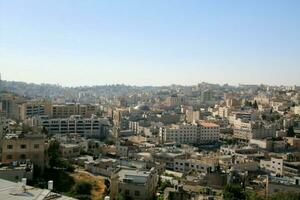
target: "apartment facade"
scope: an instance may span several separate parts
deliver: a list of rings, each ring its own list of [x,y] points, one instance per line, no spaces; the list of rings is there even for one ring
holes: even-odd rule
[[[22,121],[35,116],[50,115],[51,115],[51,109],[52,105],[51,102],[35,101],[29,101],[19,104],[19,117]]]
[[[191,171],[195,171],[200,172],[207,173],[215,171],[217,166],[218,166],[218,161],[216,161],[215,163],[213,159],[209,160],[205,159],[207,160],[188,159],[175,159],[174,162],[174,171],[180,172],[183,173],[187,173]]]
[[[282,176],[283,174],[283,166],[284,162],[282,158],[277,158],[273,157],[269,160],[260,160],[260,168],[266,171],[271,172],[271,174],[278,175]]]
[[[51,117],[55,119],[58,118],[68,118],[73,115],[80,115],[87,118],[91,117],[94,113],[95,115],[97,111],[97,107],[96,105],[88,104],[80,104],[71,103],[67,104],[60,104],[54,105],[52,106],[52,110]]]
[[[40,124],[47,129],[50,134],[64,134],[77,133],[81,135],[82,136],[90,137],[103,138],[107,136],[109,132],[109,125],[110,125],[108,120],[104,118],[90,117],[92,118],[82,118],[81,116],[75,115],[69,118],[55,119],[41,119],[41,120]]]
[[[44,164],[45,159],[44,155],[45,149],[45,136],[41,134],[31,134],[20,136],[21,135],[11,134],[7,134],[1,141],[1,162],[4,163],[10,163],[14,161],[24,161],[28,159],[30,160],[36,165],[42,168],[44,167],[45,163]]]
[[[271,138],[276,136],[276,129],[274,125],[266,125],[259,122],[248,121],[244,121],[240,119],[234,121],[234,137],[238,139],[244,140],[257,139]]]
[[[111,179],[110,197],[112,200],[116,200],[118,194],[121,194],[125,196],[134,200],[149,200],[154,198],[158,181],[158,173],[156,169],[154,168],[149,169],[151,170],[131,169],[121,169],[114,174]]]
[[[207,122],[199,122],[196,124],[190,124],[174,125],[167,127],[162,127],[161,126],[159,135],[162,143],[169,142],[174,142],[182,144],[204,144],[216,142],[219,140],[220,130],[220,129],[219,125],[213,123]]]

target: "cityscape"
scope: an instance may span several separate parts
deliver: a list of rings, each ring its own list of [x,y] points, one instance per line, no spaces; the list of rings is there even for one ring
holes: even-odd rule
[[[0,0],[0,200],[300,200],[300,56],[300,1],[293,0],[213,1],[204,0],[172,1],[137,1],[133,0],[119,1],[36,1]]]

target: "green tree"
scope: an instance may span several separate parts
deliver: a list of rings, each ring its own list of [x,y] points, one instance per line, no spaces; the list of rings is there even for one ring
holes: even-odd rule
[[[223,196],[224,200],[246,200],[246,195],[244,191],[243,191],[241,186],[237,185],[226,185],[223,192]]]
[[[76,194],[79,195],[91,195],[92,185],[92,184],[86,181],[82,181],[77,183],[76,184],[74,189]]]
[[[252,106],[252,108],[257,109],[258,109],[258,105],[256,101],[257,100],[255,100]]]
[[[290,137],[294,137],[295,135],[294,129],[293,126],[290,126],[287,131],[287,136]]]
[[[252,191],[247,191],[246,194],[246,200],[265,200],[265,198],[258,195],[258,194],[251,190]]]
[[[161,182],[160,187],[159,185],[159,190],[162,192],[164,192],[165,188],[169,187],[173,187],[173,186],[170,181],[166,180],[168,181]]]
[[[58,141],[54,140],[52,142],[51,140],[47,153],[49,161],[49,165],[52,169],[56,167],[59,168],[63,166],[63,163],[61,153],[59,147],[60,147],[60,143]]]

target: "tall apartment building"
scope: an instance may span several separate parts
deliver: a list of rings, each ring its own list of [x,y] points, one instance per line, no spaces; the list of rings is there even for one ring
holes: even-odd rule
[[[257,139],[272,138],[276,136],[276,130],[275,126],[271,124],[269,125],[264,124],[260,122],[246,121],[239,119],[234,121],[234,136],[235,138],[244,140]]]
[[[18,105],[19,107],[19,119],[23,121],[24,120],[28,118],[35,117],[33,116],[51,115],[52,102],[42,101],[28,101]]]
[[[191,124],[173,125],[166,127],[162,127],[161,126],[159,135],[162,143],[169,142],[173,142],[185,144],[203,144],[217,142],[219,139],[220,129],[219,125],[213,123],[205,122],[199,122],[196,124]]]
[[[154,168],[149,169],[151,170],[129,169],[121,169],[116,172],[112,177],[111,182],[111,187],[110,198],[113,200],[117,199],[117,195],[122,194],[126,199],[126,197],[134,200],[150,200],[154,198],[158,181],[158,174],[156,169]]]
[[[205,122],[201,121],[203,122],[198,122],[199,129],[198,142],[200,144],[211,143],[216,142],[219,140],[220,132],[220,126],[214,123],[209,122]]]
[[[195,124],[188,124],[174,125],[173,123],[173,125],[165,127],[161,127],[159,132],[161,141],[162,143],[169,142],[173,142],[185,144],[197,144],[198,140],[198,126]]]
[[[214,100],[213,99],[213,92],[211,90],[207,89],[203,91],[202,90],[200,98],[201,102],[206,102]]]
[[[277,158],[273,157],[269,160],[260,160],[260,167],[265,170],[276,176],[277,175],[278,175],[282,176],[283,174],[283,159],[281,158]]]
[[[44,162],[45,160],[44,156],[45,148],[45,136],[41,134],[34,134],[22,135],[12,134],[8,134],[2,138],[1,141],[0,147],[1,151],[1,162],[4,163],[10,163],[14,161],[23,161],[28,159],[32,161],[34,164],[42,168],[43,169],[45,163]]]
[[[83,117],[89,118],[90,117],[97,112],[97,107],[96,105],[88,104],[81,104],[69,103],[67,104],[56,104],[52,106],[52,111],[50,117],[55,118],[68,118],[73,115],[80,115]]]
[[[184,96],[174,95],[170,95],[172,96],[167,97],[166,102],[167,106],[171,106],[170,107],[174,106],[178,106],[185,103],[185,99]]]
[[[188,123],[192,123],[196,121],[200,120],[200,112],[199,110],[195,111],[192,109],[187,109],[185,113],[186,113],[186,120]]]
[[[107,136],[109,132],[109,125],[110,125],[108,120],[104,118],[90,117],[92,118],[84,118],[78,115],[74,115],[68,118],[50,119],[42,119],[40,120],[40,124],[48,130],[50,134],[62,134],[77,133],[81,135],[82,136],[99,138],[103,138]]]
[[[19,103],[24,102],[25,99],[22,97],[9,93],[3,93],[5,94],[1,94],[0,101],[1,99],[2,112],[7,119],[19,120],[20,116]]]
[[[113,111],[113,122],[116,127],[120,128],[120,130],[125,130],[129,129],[129,111],[126,109],[117,109]]]

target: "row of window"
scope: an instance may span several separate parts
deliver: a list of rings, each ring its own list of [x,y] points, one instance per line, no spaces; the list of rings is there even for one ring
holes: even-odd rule
[[[130,190],[126,189],[125,190],[124,192],[126,196],[129,196],[130,194]],[[136,190],[135,192],[134,190],[134,195],[136,196],[140,196],[140,191]],[[122,193],[122,189],[119,189],[119,193]]]
[[[27,147],[27,145],[25,144],[21,144],[20,147],[22,149],[26,149]],[[7,145],[7,149],[13,149],[13,145],[12,144],[8,144],[10,145]],[[39,144],[35,144],[33,145],[34,149],[39,149]]]
[[[24,160],[25,158],[26,160],[26,155],[25,154],[21,154],[19,157],[19,158]],[[8,155],[7,154],[6,159],[10,160],[14,158],[13,157],[12,155]]]

